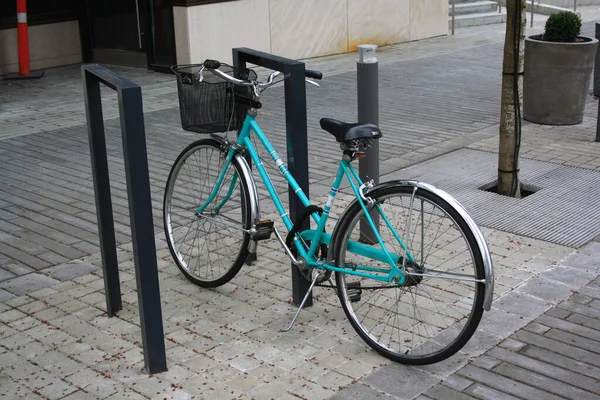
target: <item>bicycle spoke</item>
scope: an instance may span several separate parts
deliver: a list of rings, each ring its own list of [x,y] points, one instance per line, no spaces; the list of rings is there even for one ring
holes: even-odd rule
[[[233,180],[237,173],[235,163],[229,164],[219,185],[218,180],[225,165],[225,159],[220,145],[212,139],[200,141],[182,152],[171,172],[165,193],[165,222],[169,247],[178,266],[191,281],[202,286],[217,286],[231,279],[242,265],[247,251],[249,215],[241,214],[248,201],[241,187],[243,179]],[[205,208],[201,216],[197,211],[203,204]],[[214,196],[209,205],[206,203],[214,191]],[[215,211],[218,205],[220,207],[219,214]]]
[[[482,282],[470,249],[475,240],[467,238],[451,215],[437,200],[431,201],[411,186],[398,191],[390,189],[390,195],[380,195],[377,199],[381,212],[391,224],[381,223],[380,236],[390,251],[403,256],[398,268],[405,268],[408,274],[403,284],[386,283],[356,276],[341,279],[342,273],[336,274],[341,293],[350,290],[348,284],[353,281],[360,281],[362,293],[359,298],[343,302],[344,310],[356,330],[367,343],[386,356],[397,361],[418,364],[428,363],[445,358],[457,351],[471,335],[481,316],[481,310],[474,305],[484,300],[476,288]],[[382,262],[349,252],[347,244],[342,244],[338,265],[363,265],[376,268]],[[365,238],[359,227],[364,211],[357,206],[355,212],[344,225],[344,237],[346,241]],[[397,238],[407,241],[405,250]],[[413,263],[406,257],[409,252],[415,258]]]

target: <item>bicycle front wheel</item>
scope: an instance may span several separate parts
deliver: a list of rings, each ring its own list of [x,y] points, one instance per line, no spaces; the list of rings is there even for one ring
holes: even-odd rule
[[[170,173],[165,190],[163,209],[164,226],[169,249],[178,267],[191,282],[203,287],[215,287],[225,284],[235,276],[242,266],[248,255],[249,233],[251,222],[249,193],[245,180],[241,179],[242,171],[235,158],[228,167],[215,197],[201,214],[197,210],[206,202],[218,183],[218,178],[225,165],[226,158],[220,142],[214,139],[202,139],[185,148],[175,162]]]
[[[363,340],[382,355],[399,363],[420,365],[438,362],[451,356],[466,344],[475,331],[483,313],[484,285],[476,281],[484,278],[483,261],[473,233],[456,209],[436,194],[423,188],[395,184],[376,189],[368,194],[376,203],[367,208],[380,217],[377,227],[388,252],[401,256],[397,266],[409,272],[436,276],[409,276],[403,284],[382,282],[378,280],[337,272],[338,295],[349,321]],[[367,221],[363,210],[355,200],[340,222],[339,235],[334,241],[336,248],[336,266],[359,271],[362,266],[389,270],[390,264],[348,251],[348,242],[355,241],[380,249],[380,244],[372,241],[373,233],[364,229],[361,234],[360,221]]]

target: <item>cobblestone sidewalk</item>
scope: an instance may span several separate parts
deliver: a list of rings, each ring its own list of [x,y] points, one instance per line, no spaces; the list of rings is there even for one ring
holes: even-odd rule
[[[170,259],[170,255],[159,235],[160,279],[169,371],[148,377],[142,370],[137,294],[130,245],[120,246],[123,310],[113,319],[106,318],[99,254],[85,260],[95,271],[12,299],[0,305],[0,385],[7,398],[96,399],[188,399],[253,399],[321,399],[414,398],[424,393],[425,398],[441,399],[456,398],[544,398],[554,393],[571,398],[597,398],[600,345],[600,289],[598,284],[600,243],[593,242],[567,257],[571,250],[486,229],[491,244],[496,238],[509,248],[493,247],[498,289],[492,311],[485,313],[479,329],[461,353],[432,366],[412,367],[391,363],[371,350],[351,329],[333,292],[320,288],[316,291],[314,306],[302,312],[296,328],[285,334],[277,330],[288,323],[294,310],[290,297],[290,273],[278,245],[270,241],[260,248],[259,262],[245,269],[230,283],[214,290],[202,290],[186,281]],[[562,389],[554,382],[554,378],[563,382]],[[566,258],[558,262],[547,257]]]
[[[360,382],[341,391],[334,399],[401,398],[416,398],[420,400],[515,399],[600,399],[600,283],[599,272],[600,242],[591,242],[578,253],[572,255],[513,292],[495,302],[494,308],[506,310],[519,314],[522,319],[535,318],[521,329],[495,345],[478,357],[468,360],[465,366],[456,365],[456,360],[451,359],[442,366],[423,367],[421,374],[400,365],[391,365],[374,372]],[[497,329],[505,323],[493,313],[489,322]],[[458,370],[443,378],[440,383],[435,384],[436,377],[449,370]]]

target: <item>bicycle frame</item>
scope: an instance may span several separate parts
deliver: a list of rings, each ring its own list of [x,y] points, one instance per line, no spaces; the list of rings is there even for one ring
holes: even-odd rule
[[[315,267],[373,279],[389,283],[393,281],[401,284],[406,281],[406,276],[402,273],[402,269],[407,261],[414,262],[413,258],[406,246],[379,205],[373,206],[404,251],[406,256],[390,253],[387,249],[370,215],[370,211],[363,199],[367,199],[362,191],[364,185],[351,163],[342,159],[339,165],[336,177],[330,191],[328,200],[323,209],[323,216],[312,212],[312,217],[317,225],[317,229],[301,231],[295,238],[293,242],[300,256],[306,260],[309,267]],[[361,265],[353,265],[350,269],[337,267],[316,259],[316,255],[320,244],[329,244],[331,240],[331,235],[324,232],[327,221],[336,196],[345,175],[354,193],[379,244],[380,248],[349,240],[348,248],[350,252],[364,256],[389,264],[389,268],[378,268]],[[248,114],[239,135],[235,146],[230,147],[225,161],[214,188],[205,203],[197,209],[200,215],[214,199],[221,189],[228,169],[235,154],[244,149],[250,156],[288,232],[292,229],[293,223],[285,209],[259,156],[250,138],[251,132],[253,131],[303,205],[307,208],[311,203],[269,141],[256,121],[255,116]],[[219,211],[232,195],[238,177],[235,173],[230,183],[227,193],[214,210]],[[300,239],[311,241],[310,249],[306,250]]]

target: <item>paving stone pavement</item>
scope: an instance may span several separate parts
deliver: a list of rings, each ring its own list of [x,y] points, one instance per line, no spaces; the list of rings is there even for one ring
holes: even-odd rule
[[[498,316],[499,311],[519,315],[520,319],[508,318],[512,322],[517,321],[522,327],[511,335],[500,335],[481,346],[478,353],[466,348],[470,355],[482,354],[465,362],[457,361],[455,356],[437,365],[415,368],[394,364],[377,370],[360,381],[340,391],[333,399],[397,398],[442,399],[600,399],[600,394],[600,304],[597,300],[600,295],[599,261],[600,255],[600,242],[590,242],[577,253],[573,254],[493,303],[492,315],[482,323],[482,328],[498,334],[507,321]],[[408,376],[406,380],[398,377]]]
[[[591,242],[579,250],[482,226],[495,266],[495,301],[491,313],[485,313],[479,330],[460,353],[446,361],[428,367],[408,367],[388,362],[370,349],[352,330],[333,292],[319,287],[315,294],[315,305],[302,313],[297,327],[286,335],[277,332],[292,316],[289,264],[275,241],[261,243],[258,263],[244,269],[231,283],[214,290],[201,290],[184,279],[172,261],[162,234],[161,209],[163,187],[172,162],[184,147],[199,136],[180,130],[173,77],[134,69],[114,68],[143,87],[160,281],[169,371],[149,377],[144,374],[136,290],[115,94],[102,90],[124,308],[115,319],[106,317],[89,156],[78,66],[49,70],[45,79],[9,85],[0,81],[0,347],[0,395],[9,398],[93,399],[196,398],[316,399],[419,398],[425,399],[510,398],[600,398],[600,262],[600,242]],[[499,74],[504,25],[458,30],[459,35],[380,48],[382,92],[382,173],[402,174],[403,168],[464,147],[487,151],[497,151]],[[323,204],[331,177],[323,173],[340,156],[333,139],[316,128],[321,115],[354,120],[356,54],[307,60],[308,66],[325,72],[322,90],[309,89],[309,140],[311,193]],[[589,97],[584,123],[573,127],[549,127],[527,124],[523,127],[523,157],[599,171],[600,147],[594,143],[597,101]],[[279,149],[285,146],[281,89],[274,89],[264,98],[263,126]],[[585,21],[598,19],[600,12],[592,7],[582,8]],[[597,196],[598,190],[582,187],[582,196]],[[278,191],[285,194],[287,187],[277,178]],[[544,21],[539,17],[532,32],[538,32]],[[593,24],[585,23],[585,32],[593,35]]]

